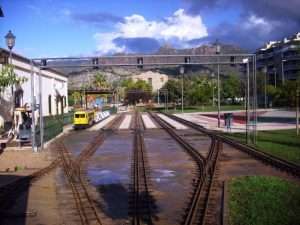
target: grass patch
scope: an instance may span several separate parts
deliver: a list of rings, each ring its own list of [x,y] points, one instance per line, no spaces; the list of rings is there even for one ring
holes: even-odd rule
[[[234,178],[229,183],[229,225],[293,225],[300,224],[300,189],[298,185],[289,182],[276,177],[253,176]]]
[[[278,157],[295,163],[300,165],[300,137],[296,135],[296,129],[291,129],[289,130],[264,131],[258,131],[257,142],[255,147],[262,151],[273,155]],[[241,142],[245,143],[245,133],[231,133],[229,134],[225,134]]]

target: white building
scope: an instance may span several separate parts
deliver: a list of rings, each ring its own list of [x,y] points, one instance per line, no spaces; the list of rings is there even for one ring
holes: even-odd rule
[[[68,99],[67,76],[60,72],[50,69],[42,70],[40,71],[41,77],[41,89],[39,85],[39,70],[37,66],[34,66],[34,94],[37,104],[40,104],[39,90],[41,90],[41,94],[42,114],[44,116],[60,114],[68,112]],[[30,59],[20,55],[13,53],[12,56],[12,64],[14,67],[14,72],[18,76],[26,78],[26,81],[19,86],[14,89],[15,93],[15,98],[14,100],[16,108],[22,107],[31,108],[31,68]],[[11,119],[11,106],[12,94],[10,86],[0,94],[0,122],[4,120],[9,122]],[[0,71],[9,61],[9,51],[4,49],[0,48]],[[34,113],[38,116],[38,110]]]
[[[152,87],[152,91],[155,92],[163,87],[166,82],[168,81],[168,77],[167,75],[156,72],[148,71],[146,72],[140,73],[142,74],[132,76],[132,79],[135,81],[139,80],[143,80],[149,83]]]

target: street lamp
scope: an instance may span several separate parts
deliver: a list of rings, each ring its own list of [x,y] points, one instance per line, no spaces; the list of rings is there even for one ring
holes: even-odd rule
[[[216,40],[215,45],[216,55],[218,55],[217,60],[217,84],[218,100],[218,128],[220,128],[220,70],[219,59],[219,55],[221,52],[221,47],[218,41],[219,40]]]
[[[281,62],[282,76],[282,84],[286,83],[285,82],[285,78],[284,69],[284,62],[288,61],[286,59],[282,59]]]
[[[6,41],[6,44],[10,51],[9,54],[10,64],[12,64],[12,50],[15,44],[15,40],[16,38],[15,36],[11,31],[10,29],[9,31],[6,35],[5,37]]]
[[[184,68],[182,65],[180,68],[180,74],[182,75],[181,88],[181,102],[182,114],[184,111],[184,100],[183,100],[184,98],[183,93],[184,95],[183,91],[184,93],[183,81],[184,83]]]
[[[212,82],[212,106],[214,107],[215,106],[214,101],[215,101],[214,94],[214,80],[215,74],[213,73],[211,74]]]
[[[264,78],[264,107],[267,108],[267,67],[265,67],[263,68]]]
[[[277,85],[277,70],[274,66],[273,70],[274,74],[274,86],[276,89]]]
[[[12,50],[15,44],[15,40],[16,38],[11,31],[10,29],[9,32],[5,35],[6,43],[6,44],[9,49],[9,64],[12,65]],[[15,102],[14,89],[13,85],[11,85],[12,103],[12,123],[13,123],[12,127],[12,131],[14,131],[15,127],[14,122],[14,118]]]

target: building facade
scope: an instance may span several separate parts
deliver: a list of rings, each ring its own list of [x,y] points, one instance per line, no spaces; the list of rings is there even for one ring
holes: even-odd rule
[[[297,80],[300,76],[300,32],[288,38],[284,38],[284,40],[278,41],[272,41],[268,43],[263,47],[256,51],[257,59],[257,70],[267,74],[268,84],[278,85],[282,84],[287,80]]]
[[[34,75],[33,85],[34,89],[33,90],[37,105],[42,105],[42,116],[56,115],[68,112],[68,89],[67,82],[68,80],[66,75],[60,72],[51,69],[39,70],[38,66],[34,65],[33,67]],[[14,87],[14,99],[13,99],[12,91],[10,87],[2,91],[0,97],[1,104],[0,105],[0,116],[2,121],[10,121],[12,113],[11,108],[12,102],[14,102],[14,108],[24,108],[31,111],[31,60],[18,54],[12,53],[12,64],[14,69],[14,73],[19,77],[25,78],[25,82],[18,86]],[[10,62],[9,57],[9,51],[0,48],[0,70]],[[34,112],[38,117],[38,109]],[[41,80],[39,79],[39,75],[41,75]],[[41,95],[41,102],[40,99],[40,93]]]
[[[133,75],[132,78],[135,81],[139,80],[143,80],[150,84],[152,88],[152,92],[155,92],[163,87],[166,82],[167,84],[168,78],[168,76],[167,75],[156,72],[150,71],[146,71],[148,72],[144,72],[138,75]]]

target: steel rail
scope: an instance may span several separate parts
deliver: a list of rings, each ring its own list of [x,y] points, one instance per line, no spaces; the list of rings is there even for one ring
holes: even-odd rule
[[[214,137],[231,146],[250,155],[251,156],[273,167],[284,171],[297,177],[300,177],[300,166],[298,165],[270,154],[265,152],[263,152],[252,146],[250,146],[246,144],[241,143],[235,140],[215,131],[211,131],[207,129],[200,125],[194,123],[173,115],[168,114],[164,114],[167,116],[192,128],[208,135],[212,137]]]
[[[147,224],[152,224],[150,198],[147,171],[146,170],[147,165],[146,164],[145,146],[143,137],[142,132],[143,128],[142,127],[141,120],[139,112],[136,111],[135,116],[134,140],[133,159],[133,201],[134,205],[133,206],[133,213],[131,221],[133,225],[141,225],[143,220],[146,220]],[[144,207],[146,207],[146,214],[143,210]]]
[[[188,153],[195,161],[198,167],[199,174],[195,187],[192,198],[183,221],[182,224],[186,225],[195,224],[204,224],[205,214],[208,210],[207,210],[209,198],[211,191],[212,183],[214,178],[215,170],[218,158],[220,147],[219,140],[217,146],[216,143],[217,139],[212,137],[212,142],[209,149],[208,155],[206,159],[195,149],[182,138],[177,134],[171,126],[156,115],[152,113],[150,114],[158,124],[168,132],[179,144],[183,146]]]
[[[96,208],[91,198],[86,185],[82,176],[81,169],[79,169],[79,174],[75,173],[80,165],[76,165],[75,162],[71,159],[70,154],[63,142],[60,142],[59,145],[60,152],[63,162],[64,171],[66,175],[71,188],[77,209],[80,217],[81,223],[85,225],[89,225],[93,220],[97,224],[102,225],[101,220]],[[91,213],[89,213],[92,212],[92,216]]]

